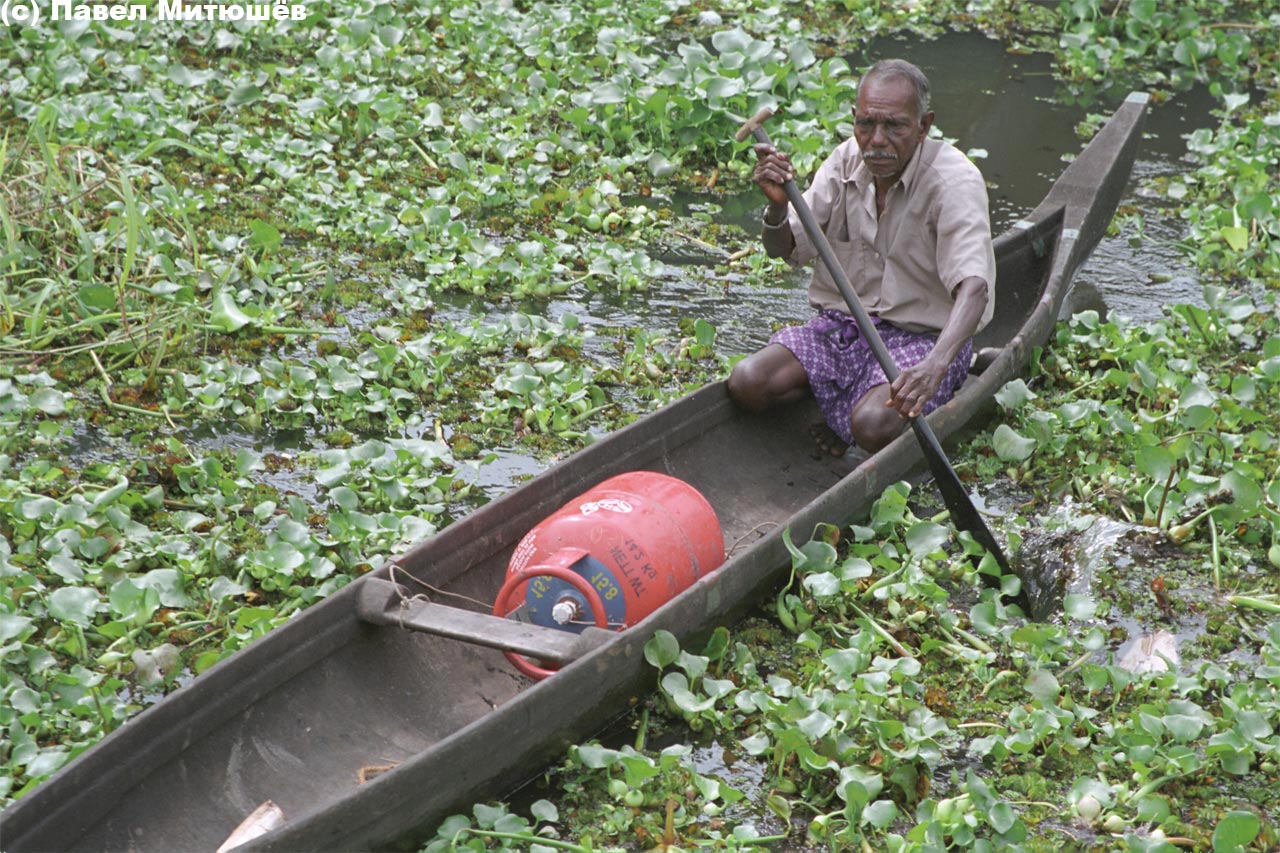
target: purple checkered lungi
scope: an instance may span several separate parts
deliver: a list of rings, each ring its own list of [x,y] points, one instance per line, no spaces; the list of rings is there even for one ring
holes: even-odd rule
[[[887,383],[887,378],[852,316],[843,312],[828,309],[822,311],[803,326],[782,328],[771,337],[770,342],[782,345],[792,352],[805,368],[811,390],[829,427],[843,440],[851,444],[850,415],[853,405],[875,386]],[[936,341],[935,334],[909,332],[878,318],[872,318],[888,350],[900,370],[916,364],[927,356]],[[951,399],[964,382],[972,357],[972,341],[965,343],[948,369],[936,394],[924,407],[923,414],[927,414]]]

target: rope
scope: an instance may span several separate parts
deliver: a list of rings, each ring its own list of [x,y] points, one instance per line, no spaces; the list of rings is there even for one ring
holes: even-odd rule
[[[758,532],[763,528],[770,527],[778,528],[779,522],[768,521],[759,524],[737,539],[727,551],[726,558],[732,557],[737,548],[749,537]]]
[[[479,607],[488,612],[492,612],[493,604],[484,602],[459,593],[452,592],[438,588],[424,581],[409,573],[397,564],[392,563],[390,567],[391,580],[397,584],[397,592],[400,596],[403,605],[415,600],[432,601],[427,595],[421,593],[411,596],[407,596],[399,590],[401,586],[408,586],[397,581],[397,571],[405,578],[426,589],[429,593],[440,596],[446,596],[461,599]]]

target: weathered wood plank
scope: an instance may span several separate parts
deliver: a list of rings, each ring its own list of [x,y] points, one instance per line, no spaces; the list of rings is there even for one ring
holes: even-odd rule
[[[611,633],[592,628],[578,634],[435,603],[411,596],[398,585],[384,580],[372,578],[364,583],[358,605],[359,618],[368,623],[391,626],[437,635],[524,655],[560,667],[577,659],[608,640]]]

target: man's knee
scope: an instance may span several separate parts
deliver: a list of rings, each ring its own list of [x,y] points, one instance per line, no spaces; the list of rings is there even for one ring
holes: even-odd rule
[[[760,412],[768,406],[767,388],[769,377],[758,361],[748,358],[736,363],[727,381],[728,390],[732,399],[740,405],[752,411]]]
[[[756,401],[756,384],[753,380],[752,371],[745,360],[737,363],[733,368],[727,380],[727,389],[730,396],[735,402],[744,407],[753,410],[757,409]]]
[[[737,403],[750,410],[758,412],[778,403],[790,402],[802,396],[807,388],[807,379],[802,366],[792,353],[784,347],[771,346],[739,361],[732,370],[727,382],[729,394]]]
[[[894,409],[886,405],[888,394],[887,385],[874,387],[853,407],[850,417],[850,429],[856,444],[869,452],[876,452],[894,440],[906,426],[906,420]]]

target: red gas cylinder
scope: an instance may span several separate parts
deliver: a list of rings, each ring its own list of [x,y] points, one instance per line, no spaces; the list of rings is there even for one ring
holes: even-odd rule
[[[619,630],[636,623],[723,563],[725,556],[723,534],[713,508],[697,490],[683,481],[660,473],[641,471],[614,476],[574,499],[531,530],[517,546],[510,561],[505,582],[495,601],[494,615],[507,616],[524,607],[522,618],[535,624],[581,633],[588,625]],[[541,679],[552,672],[508,651],[507,658],[523,673]]]

